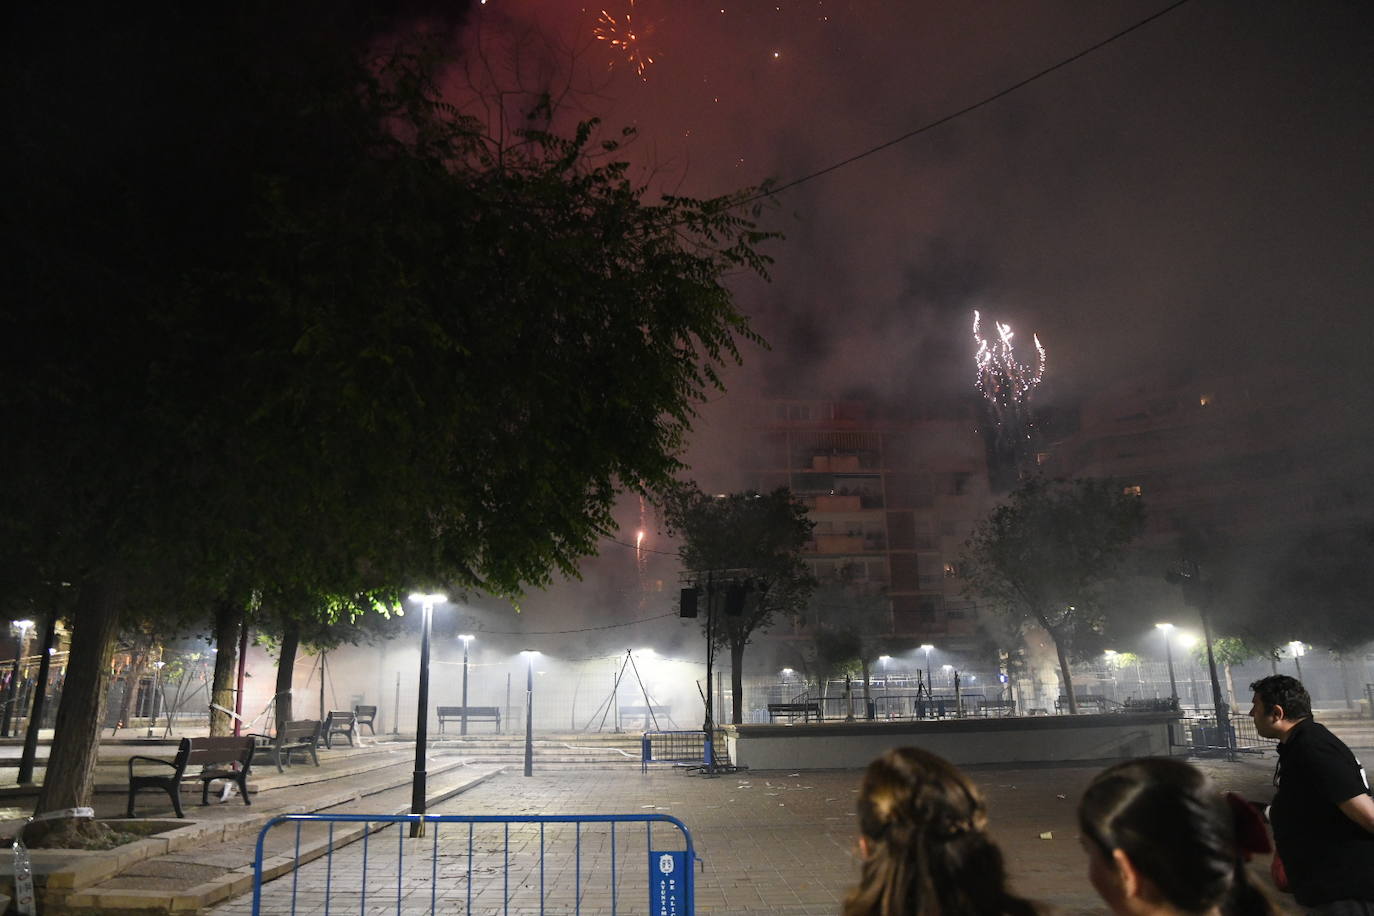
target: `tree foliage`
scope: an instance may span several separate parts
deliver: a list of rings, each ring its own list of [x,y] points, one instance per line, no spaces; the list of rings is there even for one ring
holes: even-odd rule
[[[715,623],[714,640],[731,652],[735,723],[742,719],[742,662],[745,648],[754,634],[768,627],[779,615],[790,616],[801,613],[816,583],[801,555],[814,529],[805,508],[785,487],[766,493],[742,492],[721,496],[709,496],[690,483],[673,487],[662,496],[667,527],[682,538],[681,554],[683,565],[698,585],[707,589],[706,600],[716,602],[715,611],[703,618],[703,628],[711,618]],[[749,584],[740,614],[725,613],[725,593],[730,583]]]
[[[1037,478],[1024,482],[974,530],[962,557],[970,593],[988,602],[1017,626],[1031,621],[1044,629],[1055,642],[1064,690],[1073,711],[1078,711],[1068,667],[1075,636],[1100,625],[1103,609],[1099,599],[1100,588],[1121,562],[1126,548],[1144,528],[1144,507],[1139,497],[1123,493],[1120,486],[1109,480],[1086,479],[1053,481]]]
[[[0,562],[20,591],[63,580],[77,589],[72,661],[40,811],[88,802],[95,740],[102,683],[121,616],[132,606],[247,606],[246,596],[269,587],[316,595],[391,594],[429,583],[510,594],[574,567],[609,527],[615,493],[669,481],[696,403],[720,383],[716,368],[739,358],[736,341],[756,339],[722,281],[727,271],[764,269],[754,246],[766,238],[734,209],[739,199],[648,201],[589,121],[566,137],[532,126],[508,144],[445,103],[434,86],[438,63],[393,21],[379,23],[353,4],[306,4],[274,14],[234,7],[211,22],[186,8],[95,14],[72,28],[38,9],[8,15],[15,34],[0,82],[16,139],[4,152],[14,181],[0,224],[11,267],[0,313],[0,420],[8,434],[0,459]],[[368,59],[382,33],[400,49]]]

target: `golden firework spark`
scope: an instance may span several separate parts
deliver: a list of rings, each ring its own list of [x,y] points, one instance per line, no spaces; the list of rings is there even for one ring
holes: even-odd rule
[[[627,10],[618,18],[603,9],[593,30],[594,35],[598,40],[608,42],[641,79],[647,79],[645,73],[648,67],[654,63],[654,59],[646,48],[646,42],[653,32],[652,24],[643,22],[635,23],[635,0],[629,0]]]

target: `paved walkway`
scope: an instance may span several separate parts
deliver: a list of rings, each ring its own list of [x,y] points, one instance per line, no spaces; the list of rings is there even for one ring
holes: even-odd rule
[[[706,779],[661,769],[647,774],[596,771],[540,773],[529,779],[508,771],[433,809],[436,813],[485,814],[589,814],[660,812],[682,819],[690,829],[703,864],[696,880],[697,912],[797,916],[835,913],[856,876],[854,799],[859,772],[761,773]],[[512,828],[508,844],[501,827],[474,827],[470,873],[467,827],[449,825],[419,841],[403,839],[393,830],[374,835],[368,849],[366,906],[362,898],[363,844],[354,844],[301,869],[294,886],[298,914],[324,913],[326,884],[331,912],[427,913],[435,897],[439,913],[465,913],[471,892],[473,913],[540,913],[539,836],[537,830]],[[972,772],[989,800],[994,834],[1003,847],[1016,891],[1070,914],[1104,911],[1089,884],[1075,824],[1075,802],[1097,767],[981,768]],[[610,867],[612,848],[616,858],[617,913],[644,913],[647,907],[645,830],[629,826],[618,829],[613,847],[607,828],[582,827],[579,862],[572,829],[548,828],[543,838],[545,913],[572,913],[574,887],[582,889],[582,914],[611,914]],[[1273,761],[1256,757],[1234,763],[1202,762],[1220,787],[1267,799]],[[293,885],[289,877],[266,885],[264,912],[290,912]],[[214,913],[237,916],[252,912],[250,896],[215,908]],[[654,848],[672,848],[666,828],[655,828]],[[1256,874],[1267,875],[1267,861],[1256,862]]]

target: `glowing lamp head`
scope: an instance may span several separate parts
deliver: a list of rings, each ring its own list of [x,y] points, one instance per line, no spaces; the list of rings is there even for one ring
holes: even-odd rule
[[[1303,642],[1294,640],[1287,644],[1291,654],[1295,657],[1300,657],[1305,655],[1305,646]]]
[[[785,677],[794,674],[794,669],[787,667],[781,670],[782,675]]]
[[[467,646],[475,637],[474,634],[462,634],[457,637]]]
[[[447,595],[443,593],[426,593],[414,592],[409,595],[410,602],[418,603],[425,607],[447,602]]]
[[[934,646],[930,644],[922,644],[919,648],[924,651],[928,655],[934,648]]]
[[[1167,634],[1174,629],[1174,625],[1172,623],[1163,622],[1155,624],[1155,627]]]

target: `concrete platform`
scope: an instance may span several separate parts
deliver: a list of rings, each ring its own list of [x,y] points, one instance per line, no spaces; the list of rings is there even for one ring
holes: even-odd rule
[[[1108,714],[1103,715],[838,722],[726,726],[731,761],[753,769],[789,769],[800,770],[859,768],[893,746],[919,746],[960,765],[995,764],[1089,763],[1170,754],[1169,728],[1176,718],[1173,714]]]

